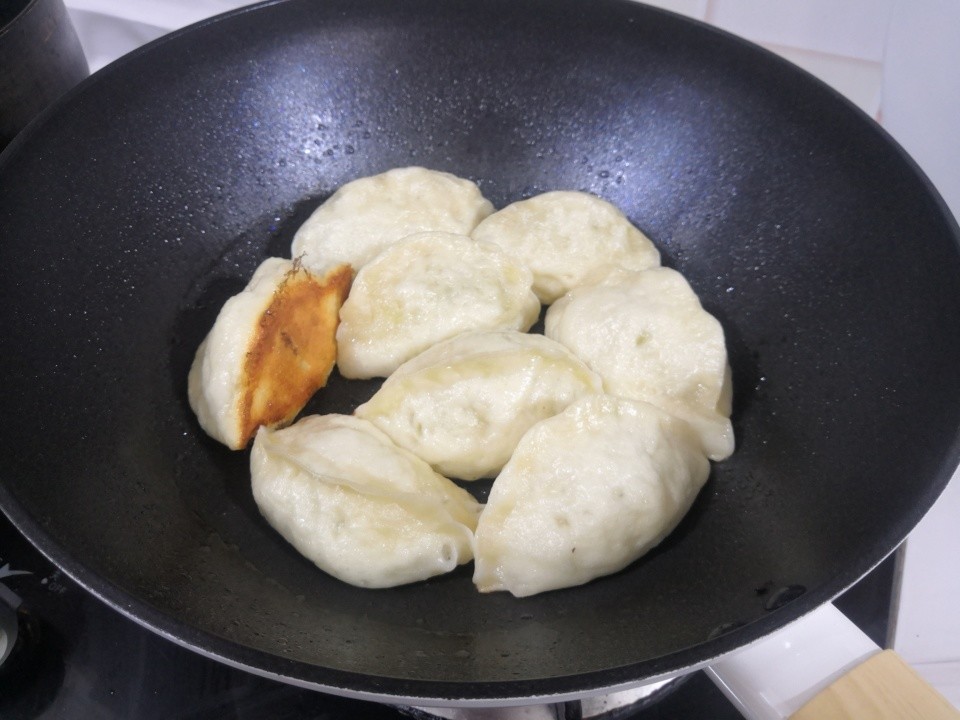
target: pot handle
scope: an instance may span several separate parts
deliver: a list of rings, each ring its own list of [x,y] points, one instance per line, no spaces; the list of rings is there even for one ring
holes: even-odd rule
[[[960,712],[924,681],[892,650],[883,651],[832,604],[826,604],[780,630],[718,661],[706,669],[707,674],[749,720],[777,720],[788,717],[797,720],[853,718],[948,720],[960,720]]]

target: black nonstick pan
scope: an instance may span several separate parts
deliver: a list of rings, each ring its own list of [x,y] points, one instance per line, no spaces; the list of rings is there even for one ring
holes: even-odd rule
[[[633,683],[700,664],[762,636],[835,597],[895,549],[941,492],[960,458],[960,232],[937,194],[902,150],[868,118],[815,79],[752,45],[674,15],[620,0],[323,0],[288,0],[239,11],[168,36],[95,74],[31,125],[0,157],[0,270],[2,454],[0,505],[22,532],[75,579],[114,607],[179,644],[254,672],[333,692],[392,700],[490,702],[573,694]],[[496,206],[552,188],[589,190],[619,205],[660,247],[665,263],[682,271],[726,330],[734,376],[737,453],[718,465],[686,520],[658,549],[625,571],[583,586],[524,599],[476,593],[467,567],[427,582],[385,591],[360,590],[333,580],[298,555],[260,518],[250,494],[246,453],[232,453],[204,436],[186,403],[186,370],[223,301],[241,288],[262,258],[288,254],[292,233],[318,203],[347,180],[406,165],[421,165],[475,179]],[[335,378],[308,412],[350,412],[375,386]]]

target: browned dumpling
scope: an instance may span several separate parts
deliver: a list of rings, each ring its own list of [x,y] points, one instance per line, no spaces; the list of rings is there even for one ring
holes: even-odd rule
[[[276,427],[290,422],[318,389],[324,386],[336,360],[336,334],[339,310],[349,290],[353,272],[348,265],[337,265],[318,275],[289,260],[270,258],[261,264],[244,290],[226,302],[210,332],[199,348],[189,375],[188,386],[190,403],[203,429],[214,438],[233,449],[243,449],[261,426]]]

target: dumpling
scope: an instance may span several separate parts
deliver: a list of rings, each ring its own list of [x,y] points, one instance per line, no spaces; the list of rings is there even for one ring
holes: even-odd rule
[[[470,330],[528,329],[539,317],[540,305],[531,288],[532,278],[528,269],[518,264],[496,245],[477,242],[464,235],[429,232],[414,234],[390,246],[359,271],[340,313],[341,323],[337,334],[339,371],[346,378],[365,378],[388,375],[404,362],[438,342]]]
[[[562,413],[539,423],[526,432],[509,462],[495,480],[476,530],[474,582],[481,592],[505,590],[519,597],[579,584],[622,569],[659,543],[682,519],[709,475],[709,463],[687,423],[649,404],[597,394],[577,401]]]
[[[638,272],[617,271],[598,284],[575,289],[552,305],[545,317],[545,334],[563,344],[601,376],[607,393],[652,403],[687,420],[699,432],[707,455],[714,460],[726,459],[734,450],[734,436],[729,417],[731,412],[731,381],[723,329],[719,322],[703,309],[695,293],[680,273],[665,267]]]
[[[368,402],[357,408],[355,414],[371,421],[401,446],[416,454],[445,476],[468,480],[494,476],[508,459],[523,433],[536,422],[559,412],[579,397],[601,390],[601,380],[563,346],[540,335],[503,331],[465,334],[432,347],[400,367]]]
[[[413,233],[425,231],[441,231],[468,235],[479,222],[494,210],[474,183],[451,174],[418,167],[394,169],[378,175],[357,179],[342,186],[316,210],[296,232],[291,249],[292,257],[301,259],[309,267],[337,262],[349,263],[356,271],[391,243]]]
[[[267,521],[302,554],[327,573],[357,587],[380,588],[409,583],[445,573],[472,559],[472,534],[481,505],[467,492],[433,471],[424,462],[394,444],[367,421],[344,415],[307,416],[290,427],[277,431],[261,428],[254,442],[250,460],[254,500]]]
[[[497,243],[533,271],[535,292],[543,304],[550,304],[569,290],[583,283],[584,279],[600,267],[612,265],[640,271],[660,264],[659,252],[650,240],[628,220],[620,210],[610,203],[588,193],[569,191],[553,191],[513,203],[484,219],[471,234],[475,239]]]
[[[209,435],[232,449],[243,449],[261,425],[275,426],[289,423],[318,389],[324,386],[336,360],[335,336],[340,308],[349,290],[353,270],[347,265],[337,265],[318,275],[289,260],[270,257],[258,267],[245,289],[225,303],[209,333],[198,349],[188,377],[189,402],[203,428]]]

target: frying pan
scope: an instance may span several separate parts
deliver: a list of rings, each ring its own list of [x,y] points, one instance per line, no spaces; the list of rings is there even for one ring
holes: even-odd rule
[[[708,661],[771,632],[833,598],[894,550],[940,493],[960,457],[960,256],[957,227],[936,192],[901,149],[863,114],[815,79],[748,43],[674,15],[620,0],[404,0],[287,0],[238,11],[164,38],[95,74],[31,125],[0,157],[3,469],[0,504],[20,530],[67,573],[118,610],[177,643],[257,673],[335,693],[434,704],[464,704],[577,694],[636,683]],[[584,586],[521,600],[474,591],[469,569],[389,591],[360,590],[332,580],[295,553],[259,516],[250,495],[246,453],[232,453],[203,436],[186,403],[186,376],[191,357],[225,299],[242,287],[262,257],[287,254],[293,231],[322,199],[350,179],[414,163],[472,178],[498,207],[538,192],[561,188],[591,191],[615,203],[660,246],[665,263],[682,271],[726,330],[734,376],[737,452],[714,472],[685,521],[660,547],[624,571]],[[376,387],[335,377],[306,412],[349,412]]]

